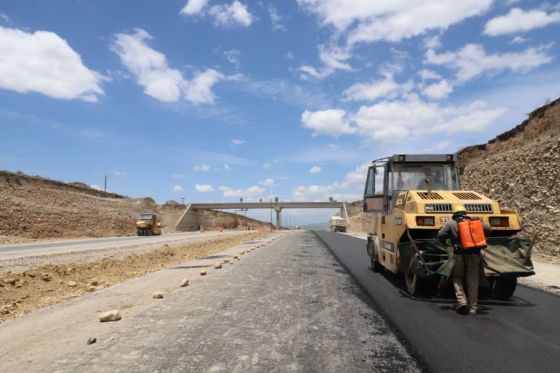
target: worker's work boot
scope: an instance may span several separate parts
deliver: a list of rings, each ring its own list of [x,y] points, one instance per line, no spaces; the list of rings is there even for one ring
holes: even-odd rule
[[[469,312],[469,307],[465,304],[459,304],[456,308],[456,312],[459,314],[463,315],[467,315]]]
[[[475,308],[470,308],[468,311],[468,315],[471,316],[473,316],[477,314],[477,309]]]

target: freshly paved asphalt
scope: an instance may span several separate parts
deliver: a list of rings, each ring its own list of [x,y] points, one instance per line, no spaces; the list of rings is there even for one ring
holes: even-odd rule
[[[402,294],[398,277],[388,273],[375,273],[370,270],[370,261],[366,252],[364,240],[346,235],[316,230],[317,235],[328,247],[371,297],[378,311],[386,318],[427,370],[437,372],[552,372],[560,370],[560,297],[537,290],[520,286],[510,301],[481,301],[480,313],[475,316],[461,316],[455,313],[452,299],[415,299]]]

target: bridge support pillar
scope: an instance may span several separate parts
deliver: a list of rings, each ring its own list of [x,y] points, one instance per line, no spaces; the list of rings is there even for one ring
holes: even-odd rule
[[[280,229],[281,223],[281,211],[282,209],[278,207],[275,207],[274,209],[276,213],[276,228],[279,229]]]

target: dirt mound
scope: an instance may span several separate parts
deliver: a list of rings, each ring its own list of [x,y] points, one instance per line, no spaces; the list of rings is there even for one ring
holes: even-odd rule
[[[463,149],[459,152],[462,162],[467,165],[485,158],[494,154],[504,152],[540,141],[547,141],[555,137],[560,135],[560,98],[559,98],[529,113],[527,119],[512,129],[499,135],[485,144],[470,146]]]
[[[35,240],[136,235],[134,224],[139,213],[157,213],[162,224],[164,233],[174,232],[176,224],[187,206],[171,201],[159,207],[154,200],[148,197],[134,199],[112,193],[107,193],[93,189],[82,183],[76,182],[69,184],[40,177],[5,171],[0,171],[0,243],[17,243]],[[200,220],[205,229],[246,229],[247,225],[254,229],[269,228],[268,224],[234,214],[214,211],[206,211],[201,214]]]

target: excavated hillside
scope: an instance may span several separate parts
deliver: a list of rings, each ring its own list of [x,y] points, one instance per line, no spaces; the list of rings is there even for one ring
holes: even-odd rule
[[[0,243],[10,243],[49,239],[59,239],[89,237],[103,237],[132,235],[136,233],[134,224],[139,212],[159,213],[164,232],[174,231],[175,224],[186,208],[173,200],[159,207],[152,198],[131,199],[117,194],[95,190],[82,183],[65,183],[39,177],[5,171],[0,171]],[[208,212],[210,218],[203,220],[209,229],[221,227],[228,229],[244,229],[247,224],[253,227],[264,227],[264,223],[249,219],[247,223],[244,217],[220,212]]]
[[[463,187],[481,192],[498,201],[505,208],[515,210],[521,214],[524,231],[520,234],[534,239],[535,244],[534,251],[543,256],[550,255],[560,259],[560,135],[546,141],[540,141],[490,156],[467,166],[463,180]]]

